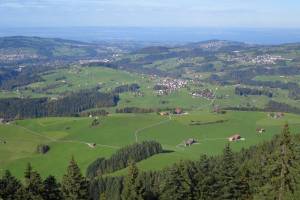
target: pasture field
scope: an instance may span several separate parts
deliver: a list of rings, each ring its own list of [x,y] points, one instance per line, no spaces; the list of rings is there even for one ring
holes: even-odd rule
[[[276,134],[280,133],[282,127],[287,121],[290,125],[292,133],[300,133],[300,116],[291,114],[286,114],[282,119],[275,119],[268,117],[267,113],[257,112],[236,112],[230,111],[223,115],[212,113],[205,111],[190,111],[185,115],[160,116],[155,114],[112,114],[106,117],[100,117],[100,125],[96,127],[90,126],[93,119],[89,118],[52,118],[30,119],[18,121],[12,123],[8,125],[0,125],[0,141],[6,141],[6,144],[0,142],[0,165],[1,171],[8,169],[17,177],[22,178],[25,167],[28,162],[32,163],[33,167],[40,172],[43,177],[51,174],[60,179],[65,171],[71,156],[75,157],[84,173],[87,166],[98,157],[108,157],[121,147],[131,144],[137,141],[150,140],[155,140],[161,143],[163,147],[168,153],[158,154],[137,164],[143,170],[158,170],[168,166],[180,160],[191,159],[198,159],[201,154],[216,155],[221,153],[223,148],[228,142],[228,137],[237,133],[241,135],[245,140],[232,143],[232,148],[236,151],[264,141],[269,140]],[[50,150],[47,154],[43,155],[36,153],[36,148],[38,144],[49,144]],[[194,138],[199,142],[189,147],[183,147],[182,142],[190,138]],[[267,129],[265,133],[261,135],[256,134],[256,128],[262,128]],[[88,143],[97,143],[96,148],[91,148]],[[126,172],[122,170],[114,173],[116,175]],[[192,122],[198,122],[202,125],[191,125]]]

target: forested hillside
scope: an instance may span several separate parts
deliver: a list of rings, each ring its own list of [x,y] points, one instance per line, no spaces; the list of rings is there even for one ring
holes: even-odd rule
[[[42,98],[24,99],[16,98],[0,99],[0,117],[1,117],[7,120],[29,118],[57,116],[74,116],[79,115],[79,113],[85,110],[92,108],[111,107],[116,105],[119,99],[117,95],[105,93],[100,93],[97,88],[95,89],[87,90],[76,93],[72,93],[68,94],[61,98],[57,99]]]

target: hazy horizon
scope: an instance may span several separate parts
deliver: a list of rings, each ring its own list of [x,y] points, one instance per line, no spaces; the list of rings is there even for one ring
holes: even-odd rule
[[[262,44],[275,44],[300,42],[300,29],[282,28],[223,28],[201,27],[155,27],[22,27],[18,28],[14,27],[0,27],[0,36],[32,36],[45,37],[69,39],[75,40],[86,41],[133,41],[156,42],[196,42],[215,39],[224,40],[229,40],[249,43]]]

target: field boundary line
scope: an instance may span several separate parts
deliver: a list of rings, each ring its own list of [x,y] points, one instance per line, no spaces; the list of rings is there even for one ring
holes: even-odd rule
[[[15,126],[27,131],[33,135],[34,135],[45,138],[53,142],[57,141],[57,140],[42,134],[32,130],[23,126],[17,125],[15,125]]]
[[[59,140],[55,142],[68,143],[75,143],[84,144],[86,145],[93,144],[92,142],[88,142],[76,140]],[[117,149],[121,148],[117,146],[107,145],[95,143],[97,145],[95,146],[104,147],[110,148]]]
[[[134,132],[135,137],[135,141],[138,142],[138,134],[139,134],[143,131],[147,129],[155,127],[163,124],[166,123],[170,122],[172,119],[171,115],[169,115],[168,119],[164,120],[154,124],[138,129]]]
[[[28,131],[30,134],[45,138],[53,142],[62,143],[67,142],[71,143],[75,143],[86,144],[86,145],[91,144],[91,142],[87,142],[78,140],[68,140],[58,139],[54,139],[50,137],[44,135],[40,133],[34,131],[25,127],[19,125],[15,125],[18,127],[23,129],[24,130]],[[99,144],[96,143],[97,146],[111,148],[115,149],[119,149],[121,147],[109,145]],[[27,141],[29,141],[28,139]],[[32,141],[31,139],[30,141]]]

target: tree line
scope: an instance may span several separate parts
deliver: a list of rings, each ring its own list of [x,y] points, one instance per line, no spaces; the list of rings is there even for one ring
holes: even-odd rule
[[[148,158],[156,154],[162,153],[163,149],[161,145],[157,142],[153,141],[145,141],[141,143],[137,143],[130,145],[129,145],[120,149],[116,152],[109,158],[107,159],[103,158],[99,158],[89,165],[86,173],[87,177],[92,178],[101,175],[119,170],[127,167],[130,160],[137,162]]]
[[[95,89],[91,89],[89,90],[84,90],[76,93],[72,93],[68,94],[63,97],[56,100],[52,100],[48,98],[12,98],[0,99],[0,117],[8,119],[15,119],[30,118],[52,116],[72,116],[78,114],[83,111],[92,108],[108,107],[117,105],[119,99],[118,95],[110,93],[102,93]]]
[[[131,92],[135,92],[139,90],[140,86],[138,84],[134,83],[129,85],[128,84],[119,86],[114,89],[114,93],[118,93]]]
[[[84,200],[88,199],[99,200],[181,200],[185,199],[190,200],[229,200],[236,199],[247,200],[251,199],[282,200],[297,199],[300,194],[299,185],[300,159],[299,155],[300,136],[291,134],[288,126],[286,123],[280,135],[275,136],[272,140],[261,144],[253,146],[248,149],[243,149],[239,152],[233,152],[229,144],[225,146],[222,155],[209,157],[203,154],[198,161],[181,161],[161,171],[151,172],[141,172],[136,165],[134,161],[129,162],[127,174],[119,177],[103,176],[99,176],[89,179],[83,177],[73,157],[62,180],[59,184],[54,177],[50,176],[43,180],[37,172],[35,172],[29,164],[24,174],[25,182],[21,182],[11,175],[9,171],[6,171],[0,180],[0,199],[29,200],[35,199],[48,200],[58,200],[62,199],[73,200]]]
[[[242,96],[255,95],[261,96],[263,95],[271,98],[273,97],[273,93],[267,90],[261,90],[253,88],[240,87],[236,87],[235,90],[235,94],[238,95]]]

